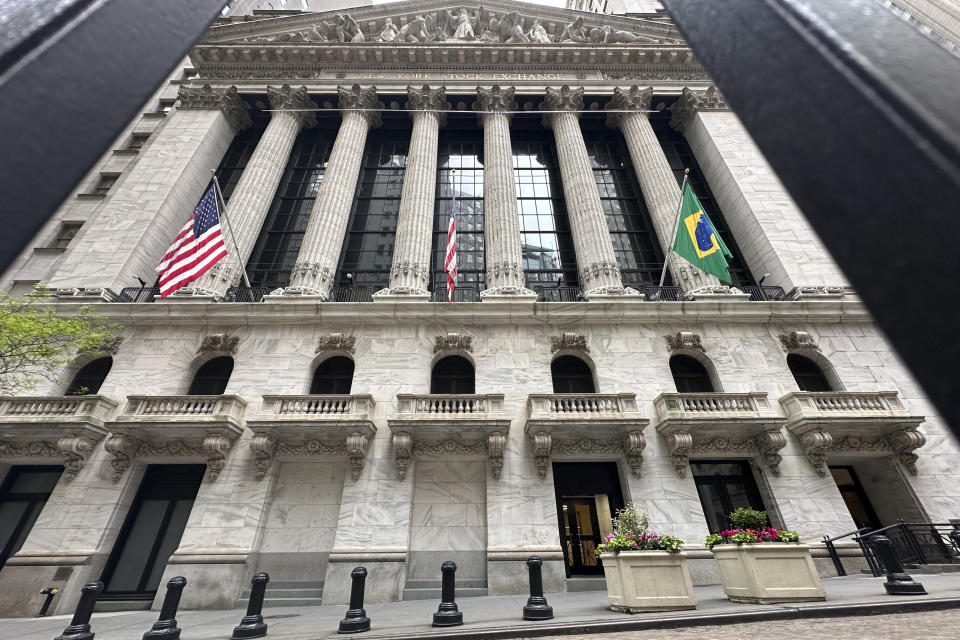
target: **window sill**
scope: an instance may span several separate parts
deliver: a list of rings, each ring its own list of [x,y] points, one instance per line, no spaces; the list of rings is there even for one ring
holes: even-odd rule
[[[167,112],[144,112],[142,115],[143,118],[152,119],[162,119],[167,116]]]
[[[113,152],[114,155],[135,155],[139,154],[139,149],[114,149]]]
[[[64,253],[67,249],[64,247],[34,247],[33,251],[35,254],[46,255],[54,255]]]
[[[76,198],[80,200],[101,200],[105,198],[107,194],[87,193],[80,193],[76,194]]]

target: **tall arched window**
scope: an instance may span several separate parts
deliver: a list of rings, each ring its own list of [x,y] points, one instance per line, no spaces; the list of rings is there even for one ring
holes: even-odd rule
[[[560,356],[551,363],[551,370],[554,393],[596,393],[592,372],[586,362],[574,356]]]
[[[84,366],[77,372],[65,393],[67,395],[97,394],[112,366],[112,357],[106,356],[94,360]]]
[[[475,374],[473,365],[466,359],[460,356],[448,356],[439,360],[432,369],[430,394],[475,394]]]
[[[827,392],[833,390],[829,382],[820,367],[812,360],[804,356],[796,354],[788,354],[787,361],[789,367],[801,391],[816,392]]]
[[[310,390],[310,394],[322,394],[341,395],[349,394],[351,390],[354,367],[354,363],[351,359],[344,356],[336,356],[327,359],[317,366],[313,376]]]
[[[694,393],[715,392],[709,374],[703,364],[691,356],[681,355],[674,355],[670,360],[671,371],[678,393]]]
[[[232,358],[228,356],[221,356],[210,360],[202,365],[196,373],[188,391],[188,395],[219,395],[224,393],[232,371],[234,363]]]

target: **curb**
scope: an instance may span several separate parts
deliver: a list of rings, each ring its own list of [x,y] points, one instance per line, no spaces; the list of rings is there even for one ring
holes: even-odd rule
[[[461,628],[457,630],[403,634],[368,636],[377,640],[428,640],[447,639],[468,640],[500,640],[576,634],[595,634],[658,629],[724,625],[794,619],[832,618],[856,616],[881,615],[942,610],[960,608],[960,597],[916,600],[793,607],[782,607],[766,611],[758,610],[740,612],[650,617],[631,620],[589,621],[487,628],[470,630]]]

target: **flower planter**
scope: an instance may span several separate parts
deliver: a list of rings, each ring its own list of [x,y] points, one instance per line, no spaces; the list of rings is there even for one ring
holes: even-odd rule
[[[724,590],[730,601],[760,604],[825,600],[825,592],[809,552],[808,545],[789,543],[760,543],[756,544],[723,544],[714,546],[712,550],[717,563]]]
[[[622,551],[618,553],[606,552],[600,556],[603,563],[610,610],[631,613],[694,609],[696,604],[692,583],[686,563],[687,556],[684,552],[672,553],[665,551]]]

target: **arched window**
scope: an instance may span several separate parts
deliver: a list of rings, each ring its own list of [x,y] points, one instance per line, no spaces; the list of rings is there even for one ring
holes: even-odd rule
[[[560,356],[551,363],[551,370],[554,393],[595,393],[596,391],[591,368],[582,360],[573,356]]]
[[[465,358],[458,356],[448,356],[439,360],[433,367],[431,378],[430,394],[475,394],[475,375],[473,365]]]
[[[310,394],[349,394],[351,390],[354,367],[354,362],[349,358],[342,356],[335,356],[324,361],[315,369],[310,390]]]
[[[831,386],[820,367],[812,360],[804,356],[796,354],[788,354],[787,359],[787,363],[801,391],[816,392],[823,392],[832,391]]]
[[[232,371],[234,363],[232,358],[228,356],[222,356],[210,360],[202,365],[196,373],[189,389],[188,395],[219,395],[224,393]]]
[[[77,372],[65,393],[67,395],[97,394],[112,366],[112,357],[106,356],[94,360],[84,366]]]
[[[704,365],[694,358],[686,355],[676,355],[670,358],[670,368],[678,393],[702,393],[715,391],[709,375]]]

